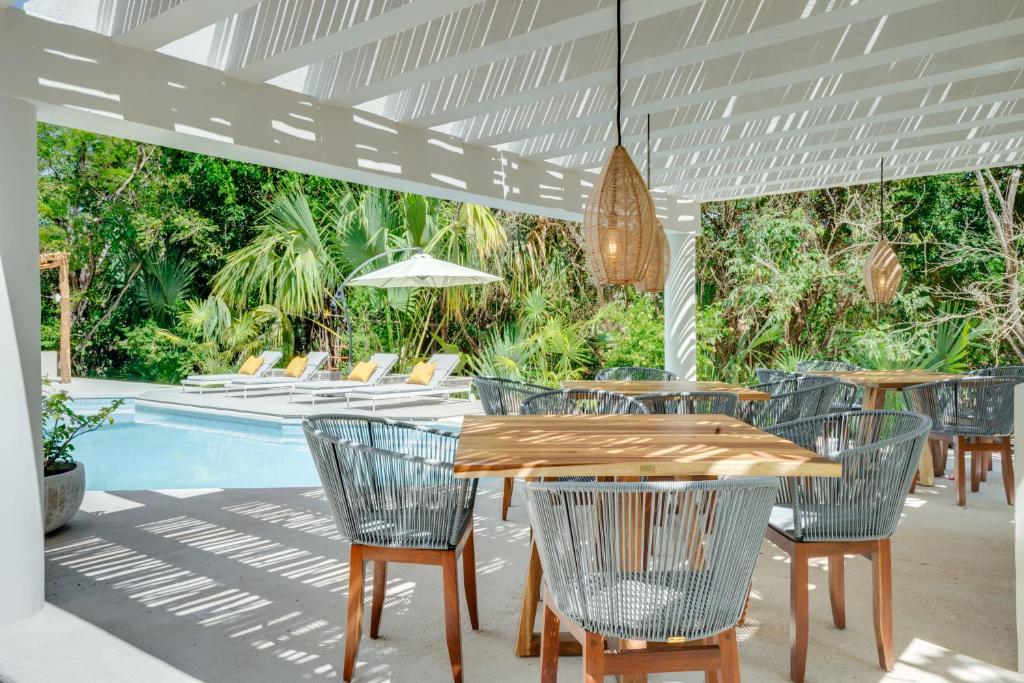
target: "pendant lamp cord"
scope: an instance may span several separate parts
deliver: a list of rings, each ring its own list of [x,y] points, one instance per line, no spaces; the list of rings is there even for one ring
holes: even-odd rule
[[[651,153],[650,134],[650,114],[648,113],[646,117],[646,157],[647,185],[650,189],[651,181],[651,162],[650,157]]]
[[[621,86],[622,44],[621,0],[617,0],[616,5],[616,27],[617,49],[616,82],[617,88],[616,115],[617,137],[617,146],[621,146],[622,142],[621,119]]]
[[[884,202],[885,198],[884,175],[884,158],[880,160],[880,230],[881,236],[884,240],[884,208],[885,210]]]

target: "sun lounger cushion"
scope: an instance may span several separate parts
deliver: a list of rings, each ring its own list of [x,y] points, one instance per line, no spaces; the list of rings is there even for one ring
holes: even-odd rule
[[[436,369],[436,364],[421,362],[414,367],[407,380],[407,384],[424,385],[428,385]]]
[[[262,357],[253,355],[248,358],[242,365],[239,370],[239,374],[246,375],[254,375],[259,370],[263,363]]]
[[[346,379],[361,382],[368,382],[370,378],[373,374],[377,367],[377,363],[370,361],[365,361],[357,364]]]
[[[308,363],[308,356],[297,356],[290,361],[283,374],[287,377],[298,378],[302,375]]]

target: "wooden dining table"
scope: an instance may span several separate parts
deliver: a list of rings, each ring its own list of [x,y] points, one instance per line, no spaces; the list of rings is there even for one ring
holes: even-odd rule
[[[916,370],[857,370],[855,371],[810,371],[803,373],[833,377],[841,381],[859,386],[864,389],[864,398],[862,408],[866,410],[884,409],[888,391],[901,391],[909,386],[952,379],[961,379],[965,375]],[[918,467],[918,484],[925,486],[934,486],[933,449],[945,447],[937,441],[929,440],[927,445],[923,450]],[[945,459],[945,453],[937,454]]]
[[[766,392],[741,385],[736,385],[722,382],[675,380],[666,381],[628,380],[580,380],[560,382],[563,389],[582,389],[612,391],[632,396],[651,393],[680,392],[720,392],[735,393],[741,401],[764,401],[769,399],[771,395]]]
[[[636,481],[643,477],[714,477],[728,475],[795,477],[808,476],[841,477],[841,465],[784,439],[759,430],[735,418],[723,415],[683,415],[465,416],[454,463],[454,475],[459,478],[510,477],[539,478],[573,476],[613,477],[622,481]],[[517,656],[537,656],[540,651],[540,636],[534,629],[543,573],[536,547],[532,540],[515,650]],[[580,654],[579,644],[567,634],[560,641],[561,654]]]

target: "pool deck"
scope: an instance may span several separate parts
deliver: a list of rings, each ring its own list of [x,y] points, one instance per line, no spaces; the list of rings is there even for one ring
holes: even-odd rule
[[[244,398],[226,395],[224,391],[208,390],[201,393],[194,391],[183,391],[180,386],[75,377],[69,385],[52,385],[66,391],[75,398],[126,397],[156,407],[226,412],[231,414],[296,422],[309,415],[340,413],[366,414],[397,419],[428,419],[446,422],[459,422],[464,415],[484,413],[479,401],[456,398],[445,400],[437,398],[417,398],[378,400],[376,412],[372,411],[370,401],[353,400],[350,408],[344,398],[319,398],[314,406],[306,396],[292,402],[286,390]]]
[[[47,610],[30,621],[0,631],[0,679],[20,683],[142,681],[268,682],[336,679],[343,652],[348,546],[338,538],[321,490],[283,488],[226,490],[91,492],[70,526],[46,538]],[[831,624],[824,562],[813,563],[808,682],[954,681],[1006,683],[1024,678],[1009,670],[1015,666],[1012,540],[1012,510],[1004,501],[997,468],[964,510],[955,506],[949,480],[909,497],[894,545],[896,671],[886,674],[877,667],[872,629],[869,562],[855,557],[847,560],[847,630],[838,632]],[[466,680],[538,681],[537,659],[517,659],[512,650],[529,537],[523,494],[518,488],[508,523],[499,521],[500,485],[484,479],[478,498],[475,521],[482,630],[472,632],[462,612]],[[435,568],[395,565],[390,570],[380,640],[362,639],[356,681],[451,681],[442,630],[440,574]],[[748,623],[739,630],[743,680],[760,683],[788,681],[788,564],[784,555],[766,543],[755,573],[753,599]],[[560,680],[580,680],[579,658],[563,657]],[[704,678],[690,674],[652,677],[652,681],[700,681]]]

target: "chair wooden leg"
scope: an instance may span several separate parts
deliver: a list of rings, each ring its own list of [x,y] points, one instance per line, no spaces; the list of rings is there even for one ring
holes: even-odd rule
[[[799,544],[793,549],[791,560],[790,592],[791,604],[791,650],[790,657],[791,679],[796,683],[802,683],[804,679],[807,657],[808,635],[808,594],[809,590],[808,579],[808,570],[809,558]]]
[[[479,621],[477,601],[476,567],[475,556],[475,543],[473,531],[470,530],[462,555],[464,586],[471,627],[474,631],[479,629]]]
[[[984,452],[979,455],[981,461],[979,469],[979,477],[981,482],[987,482],[987,472],[991,469],[992,459],[992,452]]]
[[[387,563],[383,561],[373,561],[373,590],[371,606],[371,614],[370,637],[374,639],[378,638],[382,610],[386,593],[387,569]]]
[[[718,635],[718,642],[720,650],[722,663],[721,672],[722,683],[740,683],[740,672],[736,633],[735,629],[730,629]]]
[[[722,668],[704,671],[704,683],[722,683]],[[701,645],[720,646],[719,636],[715,636],[697,641]]]
[[[1002,477],[1007,504],[1014,505],[1015,501],[1015,487],[1012,448],[1009,442],[1005,444],[1001,454],[1001,463]]]
[[[559,657],[560,635],[560,621],[555,612],[545,603],[543,614],[543,620],[541,650],[541,683],[557,683],[557,674]]]
[[[503,493],[501,513],[501,520],[506,521],[508,517],[508,512],[511,502],[514,484],[514,479],[510,477],[506,477],[503,481]]]
[[[987,470],[992,472],[993,468],[994,470],[992,453],[988,453],[986,458],[987,462]]]
[[[445,620],[445,634],[452,670],[454,683],[461,683],[463,679],[461,643],[460,608],[458,581],[457,559],[454,552],[446,552],[442,561],[443,593]]]
[[[845,629],[846,624],[845,617],[845,595],[844,586],[845,564],[843,555],[837,555],[828,557],[829,592],[834,624],[839,629]]]
[[[344,681],[351,681],[353,676],[361,633],[365,576],[365,564],[361,547],[353,544],[350,554],[347,623],[343,675]]]
[[[604,639],[601,635],[594,633],[586,632],[583,645],[583,663],[584,667],[583,676],[584,683],[604,683]]]
[[[889,538],[878,541],[878,548],[872,555],[872,575],[874,624],[879,663],[884,670],[892,671],[894,666],[893,637],[892,575],[891,558],[891,546]]]
[[[966,506],[966,490],[965,443],[962,437],[958,437],[955,449],[955,453],[956,503],[960,506]]]
[[[912,480],[911,485],[909,493],[912,494],[916,493],[916,487],[918,483],[919,479],[919,473],[915,472],[914,476]]]

